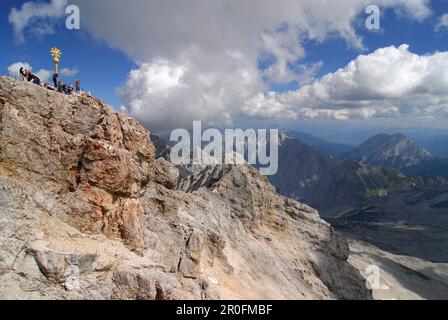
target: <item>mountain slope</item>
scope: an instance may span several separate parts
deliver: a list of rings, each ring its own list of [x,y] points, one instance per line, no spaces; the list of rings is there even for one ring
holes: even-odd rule
[[[415,257],[436,263],[448,263],[448,186],[428,187],[418,190],[404,190],[396,191],[381,199],[376,199],[366,203],[364,207],[353,211],[334,219],[328,219],[337,229],[351,236],[368,242],[384,250],[395,254]]]
[[[344,144],[336,143],[331,143],[324,140],[320,138],[306,133],[289,130],[283,130],[284,134],[292,139],[296,139],[328,155],[337,157],[351,152],[354,148],[350,146]]]
[[[373,167],[362,164],[354,160],[331,158],[294,139],[287,139],[281,143],[279,158],[280,162],[278,174],[270,179],[280,192],[318,208],[320,212],[334,227],[352,240],[350,262],[364,274],[367,267],[373,264],[381,268],[381,285],[387,285],[389,290],[374,290],[374,297],[392,299],[420,298],[435,299],[445,299],[448,295],[447,278],[448,254],[448,183],[444,179],[433,177],[406,177],[393,167]],[[358,245],[363,250],[357,250]]]
[[[155,159],[155,149],[149,138],[150,134],[136,120],[115,112],[103,102],[87,95],[67,96],[27,83],[0,77],[0,298],[37,299],[287,299],[371,299],[359,273],[347,263],[349,251],[347,243],[329,224],[320,219],[317,212],[306,205],[278,195],[265,178],[249,166],[218,167],[212,183],[198,183],[187,192],[176,189],[179,178],[179,171],[164,159]],[[208,182],[208,176],[200,173],[187,180]]]
[[[416,257],[399,254],[398,255],[381,249],[369,243],[362,241],[350,239],[351,255],[349,261],[368,278],[372,274],[366,274],[366,270],[372,270],[372,266],[378,266],[381,270],[380,285],[373,289],[375,299],[384,300],[420,300],[424,299],[433,300],[446,300],[448,296],[448,263],[437,263],[426,261]],[[416,240],[411,240],[411,242],[416,242]]]
[[[439,136],[423,137],[416,137],[416,141],[422,146],[433,154],[441,158],[448,158],[448,135],[437,135]]]
[[[438,186],[446,183],[438,178],[406,177],[397,170],[390,167],[375,167],[362,164],[354,160],[333,158],[315,150],[307,145],[295,139],[286,138],[280,145],[279,154],[279,173],[269,178],[280,193],[298,200],[305,202],[318,209],[323,216],[334,216],[361,207],[371,199],[381,198],[396,190],[405,189],[412,189],[434,185]]]
[[[443,178],[448,179],[448,159],[437,159],[433,160],[429,160],[421,162],[417,165],[401,169],[403,173],[410,176],[438,176]]]
[[[434,159],[434,158],[430,153],[402,134],[389,135],[385,134],[380,134],[369,139],[347,155],[347,157],[357,160],[365,164],[372,165],[392,166],[399,169],[416,165],[423,161]]]

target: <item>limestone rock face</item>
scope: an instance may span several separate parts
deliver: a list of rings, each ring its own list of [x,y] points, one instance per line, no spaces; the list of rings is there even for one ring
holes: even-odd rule
[[[359,273],[347,263],[348,247],[346,241],[321,219],[316,211],[304,204],[279,196],[267,180],[250,166],[225,166],[205,167],[190,176],[180,177],[178,169],[165,159],[155,159],[155,149],[149,138],[151,134],[135,120],[114,111],[103,102],[86,95],[66,96],[31,84],[0,77],[0,298],[13,299],[322,299],[371,299]]]

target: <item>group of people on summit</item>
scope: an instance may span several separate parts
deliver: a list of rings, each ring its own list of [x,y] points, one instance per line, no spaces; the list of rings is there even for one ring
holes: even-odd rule
[[[21,75],[26,81],[31,82],[37,85],[42,86],[49,90],[55,91],[69,95],[73,94],[74,90],[77,94],[81,91],[80,84],[80,80],[76,80],[75,84],[75,88],[70,84],[66,84],[59,80],[59,76],[57,72],[53,74],[53,82],[54,86],[49,83],[42,84],[41,80],[35,75],[31,71],[21,67],[19,71]]]

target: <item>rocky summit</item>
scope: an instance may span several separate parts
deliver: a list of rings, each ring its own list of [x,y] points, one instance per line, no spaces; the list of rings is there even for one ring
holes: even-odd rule
[[[66,96],[35,85],[6,78],[0,78],[0,298],[7,299],[370,299],[371,295],[359,273],[348,262],[349,248],[346,241],[309,206],[278,195],[265,177],[250,166],[209,167],[182,179],[177,168],[162,158],[156,159],[154,146],[147,131],[135,120],[115,111],[100,100],[87,95]]]

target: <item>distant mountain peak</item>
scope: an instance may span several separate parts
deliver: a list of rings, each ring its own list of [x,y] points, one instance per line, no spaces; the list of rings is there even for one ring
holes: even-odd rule
[[[401,133],[391,134],[379,134],[369,139],[347,155],[348,157],[370,165],[379,165],[392,166],[399,169],[416,165],[424,161],[430,160],[435,158],[431,153]]]

